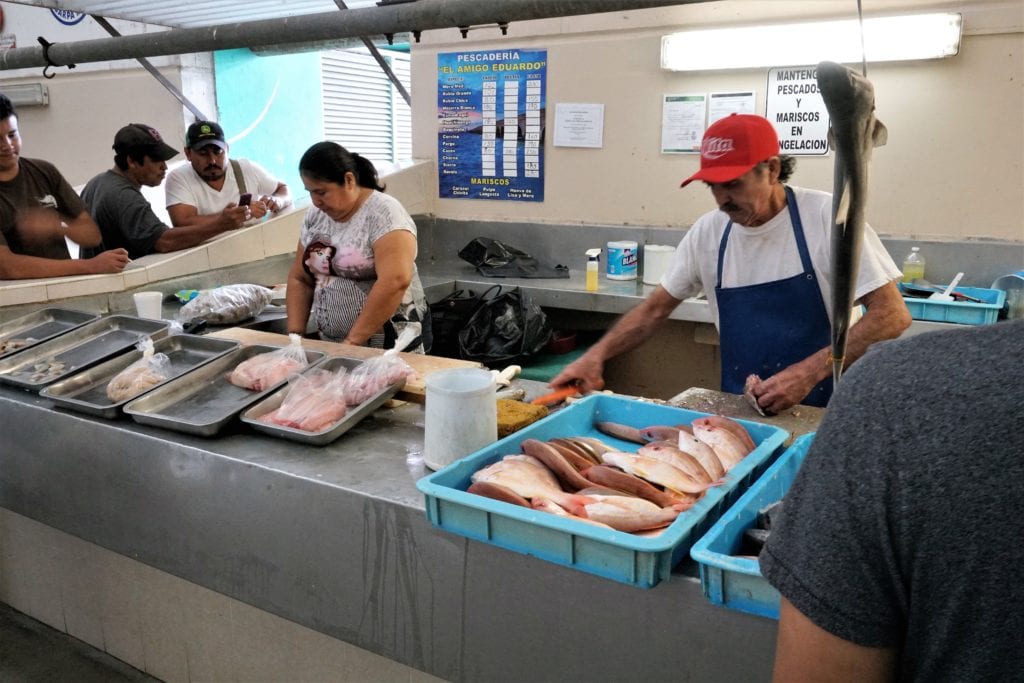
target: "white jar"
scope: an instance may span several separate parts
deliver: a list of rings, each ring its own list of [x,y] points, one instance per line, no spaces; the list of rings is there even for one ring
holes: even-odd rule
[[[473,368],[459,368],[438,371],[428,375],[425,380],[426,398],[424,432],[424,463],[433,470],[438,470],[492,443],[497,440],[497,416],[494,380],[489,370]]]

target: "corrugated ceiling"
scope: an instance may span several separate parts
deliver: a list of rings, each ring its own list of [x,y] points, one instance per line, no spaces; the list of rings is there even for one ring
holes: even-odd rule
[[[339,6],[332,0],[204,0],[200,2],[185,0],[112,0],[88,1],[74,0],[24,1],[15,3],[102,16],[109,19],[120,19],[178,28],[202,27],[337,11]],[[378,4],[378,0],[345,0],[345,5],[350,9],[373,7]]]

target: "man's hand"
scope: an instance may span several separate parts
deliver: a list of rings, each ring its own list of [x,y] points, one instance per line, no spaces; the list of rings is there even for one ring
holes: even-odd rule
[[[85,261],[93,274],[116,273],[121,272],[130,261],[128,252],[122,248],[115,249],[104,251],[92,258]]]
[[[597,391],[603,389],[605,385],[603,378],[603,362],[597,359],[596,355],[587,353],[566,367],[549,382],[552,387],[561,387],[575,384],[581,392]]]
[[[241,206],[231,203],[226,206],[221,212],[220,217],[220,224],[227,230],[233,230],[241,228],[244,224],[251,216],[249,207]]]
[[[266,215],[270,209],[265,197],[260,197],[262,198],[252,200],[249,206],[251,211],[251,218],[260,219]]]
[[[821,380],[821,373],[818,364],[813,361],[819,356],[816,354],[804,360],[789,366],[776,374],[761,381],[752,391],[760,406],[767,411],[777,414],[801,402]]]

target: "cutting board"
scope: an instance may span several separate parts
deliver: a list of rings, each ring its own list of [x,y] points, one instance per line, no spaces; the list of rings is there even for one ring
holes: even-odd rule
[[[410,353],[399,353],[400,357],[408,363],[417,373],[417,377],[407,382],[403,390],[396,395],[397,399],[419,403],[425,403],[425,389],[424,382],[427,375],[439,370],[457,368],[478,368],[483,366],[476,362]],[[287,335],[235,327],[212,332],[209,336],[232,339],[247,345],[256,344],[286,345],[290,342]],[[382,355],[382,350],[366,347],[312,339],[303,339],[303,347],[333,355],[364,359]]]
[[[798,405],[773,416],[760,416],[742,395],[695,387],[686,390],[668,400],[669,404],[696,411],[721,415],[728,417],[743,419],[779,427],[790,432],[790,439],[786,441],[787,446],[797,437],[803,434],[816,431],[825,412],[824,408],[802,405]]]

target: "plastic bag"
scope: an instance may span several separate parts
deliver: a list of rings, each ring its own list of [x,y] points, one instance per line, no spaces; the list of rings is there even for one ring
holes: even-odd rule
[[[256,355],[242,362],[230,373],[228,380],[234,385],[259,392],[270,388],[285,380],[291,373],[297,373],[308,365],[306,354],[301,344],[303,338],[297,334],[289,334],[290,344],[278,350]]]
[[[459,358],[458,334],[483,300],[471,290],[464,290],[460,289],[446,296],[442,299],[430,305],[432,337],[431,355],[453,358]]]
[[[287,395],[277,409],[260,417],[260,421],[310,432],[318,432],[324,430],[343,418],[347,411],[345,388],[347,381],[346,368],[342,367],[335,372],[321,369],[314,369],[291,378]]]
[[[536,354],[544,348],[550,339],[552,330],[545,314],[529,295],[518,287],[503,293],[499,285],[484,293],[484,303],[476,310],[458,336],[460,357],[469,360],[474,360],[487,364],[504,364]],[[487,300],[487,294],[496,288],[497,294]]]
[[[366,360],[349,373],[346,384],[345,394],[348,405],[359,405],[391,385],[399,382],[403,383],[416,374],[412,367],[397,354],[418,336],[418,330],[405,327],[399,335],[393,348],[386,351],[381,355]]]
[[[489,277],[556,278],[570,278],[569,268],[560,264],[553,266],[543,263],[531,255],[512,246],[486,237],[476,237],[459,251],[459,257],[475,266],[480,274]]]
[[[170,360],[165,353],[154,353],[153,339],[146,337],[136,346],[143,354],[141,358],[128,366],[110,380],[106,389],[106,395],[113,403],[120,403],[136,396],[167,380],[170,375]]]
[[[204,319],[211,324],[231,324],[243,321],[256,316],[270,303],[273,297],[273,291],[265,287],[251,284],[235,284],[202,291],[181,308],[178,315],[178,321],[185,322],[198,318]]]

